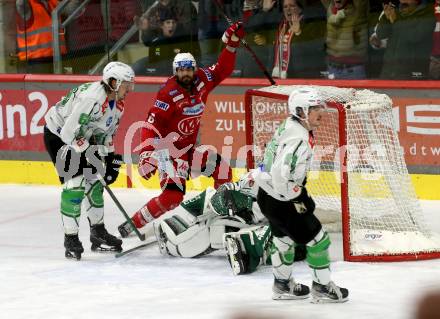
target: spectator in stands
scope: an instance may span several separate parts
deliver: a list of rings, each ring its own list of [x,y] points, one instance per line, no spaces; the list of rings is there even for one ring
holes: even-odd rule
[[[16,0],[16,7],[17,13],[16,17],[17,23],[17,49],[19,62],[19,72],[32,73],[52,73],[53,48],[52,21],[51,14],[59,2],[58,0]],[[62,55],[67,52],[63,30],[60,29],[59,35],[60,43],[60,51]],[[63,13],[68,13],[74,10],[74,7],[78,1],[72,0]]]
[[[183,29],[181,25],[177,23],[177,18],[174,12],[169,8],[164,7],[159,10],[160,20],[160,35],[157,36],[155,31],[148,30],[142,34],[142,40],[145,45],[149,47],[149,53],[148,57],[143,58],[137,61],[133,66],[136,75],[168,75],[170,71],[170,62],[178,52],[190,52],[196,57],[200,57],[198,42],[192,41],[191,40],[190,36],[181,31]]]
[[[435,8],[435,16],[436,22],[433,34],[433,44],[431,54],[429,69],[429,74],[432,79],[440,79],[440,0],[436,0],[434,10]]]
[[[429,58],[432,45],[432,33],[435,24],[432,4],[428,5],[420,0],[400,0],[399,8],[397,8],[391,3],[384,4],[383,14],[380,17],[376,27],[376,31],[377,39],[373,42],[385,48],[382,71],[380,77],[387,79],[420,79],[427,78],[429,65]]]
[[[297,0],[282,0],[283,10],[283,17],[279,24],[273,40],[274,47],[272,76],[276,78],[317,78],[325,74],[325,20],[318,17],[310,17],[310,11],[303,7],[302,3]]]
[[[197,41],[197,25],[196,21],[197,17],[197,11],[193,3],[188,0],[157,0],[146,10],[139,20],[139,28],[143,34],[147,32],[158,36],[162,35],[161,26],[160,12],[166,9],[171,10],[176,18],[178,24],[182,27],[181,33],[187,35],[191,35],[193,41]]]
[[[273,49],[273,45],[270,38],[273,38],[272,31],[281,19],[281,12],[279,9],[281,4],[276,1],[270,0],[264,0],[260,1],[246,1],[242,6],[238,3],[238,7],[244,11],[239,13],[246,32],[246,36],[245,40],[257,56],[262,64],[269,70],[272,65],[271,58]],[[262,71],[255,65],[255,61],[250,55],[245,48],[242,47],[237,50],[237,60],[235,69],[232,75],[244,77],[262,77]]]
[[[368,35],[368,0],[321,0],[327,11],[327,37],[326,41],[327,49],[328,79],[362,79],[366,77],[366,72],[365,65],[367,61]]]

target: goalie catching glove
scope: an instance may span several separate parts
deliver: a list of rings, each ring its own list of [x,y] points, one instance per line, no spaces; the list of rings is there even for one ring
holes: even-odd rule
[[[238,21],[230,26],[224,33],[222,37],[222,41],[228,46],[233,48],[237,48],[240,44],[240,40],[245,37],[245,32],[241,21]]]

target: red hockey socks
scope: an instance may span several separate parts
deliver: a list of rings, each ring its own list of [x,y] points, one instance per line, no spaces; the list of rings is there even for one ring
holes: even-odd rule
[[[184,195],[181,191],[177,190],[173,190],[165,189],[160,195],[152,199],[145,205],[133,215],[132,220],[136,228],[140,228],[144,226],[148,223],[164,214],[166,212],[175,208],[182,202]]]

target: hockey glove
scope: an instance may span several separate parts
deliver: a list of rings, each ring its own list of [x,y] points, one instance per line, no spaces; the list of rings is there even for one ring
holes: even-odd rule
[[[244,28],[241,21],[238,21],[230,26],[224,33],[222,37],[222,41],[228,46],[233,48],[237,48],[240,44],[240,40],[245,36],[245,33]]]
[[[138,167],[138,171],[140,175],[141,176],[145,179],[147,180],[153,176],[157,168],[157,161],[153,156],[153,151],[145,151],[140,154],[140,155]]]
[[[313,213],[315,209],[315,203],[313,199],[309,196],[305,187],[302,187],[302,189],[300,195],[292,200],[294,204],[296,211],[301,214],[304,213]]]
[[[113,153],[109,153],[105,158],[106,171],[105,174],[104,179],[107,185],[109,185],[115,182],[119,174],[120,166],[124,163],[122,155]]]

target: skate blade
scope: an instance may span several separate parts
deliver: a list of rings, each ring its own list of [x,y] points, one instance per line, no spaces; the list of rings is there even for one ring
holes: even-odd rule
[[[317,304],[334,303],[343,303],[348,301],[348,297],[341,299],[332,299],[327,297],[313,296],[311,302],[312,303]]]
[[[287,294],[273,294],[272,299],[275,300],[299,300],[306,299],[310,297],[310,294],[299,296]]]
[[[97,245],[92,245],[91,248],[92,251],[95,252],[122,252],[122,250],[123,250],[121,246],[115,247],[115,246]]]

